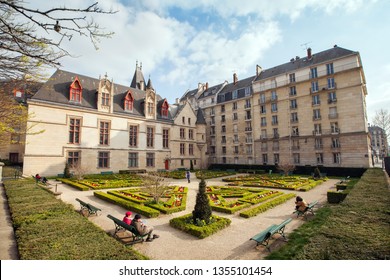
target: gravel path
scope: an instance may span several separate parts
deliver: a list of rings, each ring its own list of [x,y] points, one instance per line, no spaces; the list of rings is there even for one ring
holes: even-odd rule
[[[167,215],[163,214],[156,218],[147,219],[146,222],[154,227],[154,233],[159,234],[160,238],[156,239],[152,242],[145,242],[132,245],[134,249],[154,260],[252,260],[261,259],[269,253],[264,246],[256,246],[256,242],[249,239],[272,224],[277,224],[290,217],[294,219],[287,225],[285,231],[287,235],[306,221],[301,218],[297,218],[292,213],[294,209],[294,199],[249,219],[242,218],[237,214],[225,214],[217,212],[212,212],[216,215],[227,217],[232,220],[231,225],[217,233],[204,239],[199,239],[169,226],[169,219],[193,212],[199,182],[196,178],[194,173],[190,184],[185,180],[172,180],[172,185],[179,185],[188,187],[187,209],[181,212]],[[93,191],[78,191],[66,185],[52,181],[53,185],[57,184],[57,191],[63,193],[58,197],[65,202],[73,205],[77,210],[81,207],[75,199],[80,199],[102,209],[98,216],[92,216],[88,219],[104,230],[111,233],[114,229],[114,222],[107,217],[108,213],[121,219],[128,210],[104,201],[93,196]],[[284,190],[285,193],[292,192],[300,195],[308,202],[319,200],[318,207],[326,203],[328,190],[332,188],[338,180],[331,179],[307,192],[301,192]],[[223,186],[227,184],[220,179],[206,180],[207,186],[218,185]],[[277,236],[276,240],[271,242],[271,251],[285,242]]]

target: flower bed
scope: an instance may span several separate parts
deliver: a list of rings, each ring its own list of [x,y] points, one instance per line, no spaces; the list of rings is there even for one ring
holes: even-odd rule
[[[237,173],[233,171],[218,171],[202,170],[198,170],[200,171],[196,171],[196,176],[197,178],[201,178],[208,179],[221,177],[234,175]]]

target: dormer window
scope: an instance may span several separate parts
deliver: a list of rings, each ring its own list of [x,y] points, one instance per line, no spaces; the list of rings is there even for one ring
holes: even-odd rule
[[[161,116],[164,118],[168,118],[168,113],[169,105],[167,101],[165,99],[161,107]]]
[[[80,103],[81,103],[82,95],[82,87],[80,82],[77,76],[70,86],[69,100],[73,102]]]
[[[134,103],[134,99],[131,92],[129,90],[124,100],[124,109],[125,111],[129,111],[132,112],[133,110]]]

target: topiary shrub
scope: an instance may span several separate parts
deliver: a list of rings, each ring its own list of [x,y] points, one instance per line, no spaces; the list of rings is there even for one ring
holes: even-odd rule
[[[197,220],[198,221],[204,221],[207,223],[209,223],[211,215],[212,215],[212,211],[211,207],[209,203],[209,200],[206,194],[206,183],[203,177],[201,180],[199,184],[199,189],[198,193],[196,197],[196,203],[193,211],[192,212],[193,220],[196,225]]]

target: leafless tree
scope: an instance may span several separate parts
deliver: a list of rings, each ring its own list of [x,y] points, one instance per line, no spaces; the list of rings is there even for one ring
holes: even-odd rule
[[[390,112],[386,109],[381,109],[378,111],[376,111],[376,115],[375,115],[373,120],[373,124],[383,129],[389,142],[390,130]]]
[[[288,162],[280,162],[278,166],[277,167],[278,170],[282,171],[285,176],[289,175],[289,173],[295,170],[295,166],[292,164]]]
[[[147,192],[151,194],[155,203],[159,203],[160,198],[162,197],[169,188],[168,184],[168,178],[161,172],[150,172],[147,174],[142,176],[143,178],[143,184]]]
[[[98,41],[102,38],[111,37],[114,32],[106,32],[93,20],[92,15],[101,14],[112,14],[116,12],[112,10],[106,11],[101,9],[96,2],[84,8],[55,7],[47,10],[42,10],[38,8],[33,8],[29,3],[22,0],[0,0],[0,80],[6,79],[35,78],[39,77],[42,67],[46,66],[55,67],[61,66],[59,60],[63,57],[71,55],[70,53],[62,47],[63,39],[70,40],[76,35],[83,37],[88,37],[92,43],[97,48]]]

